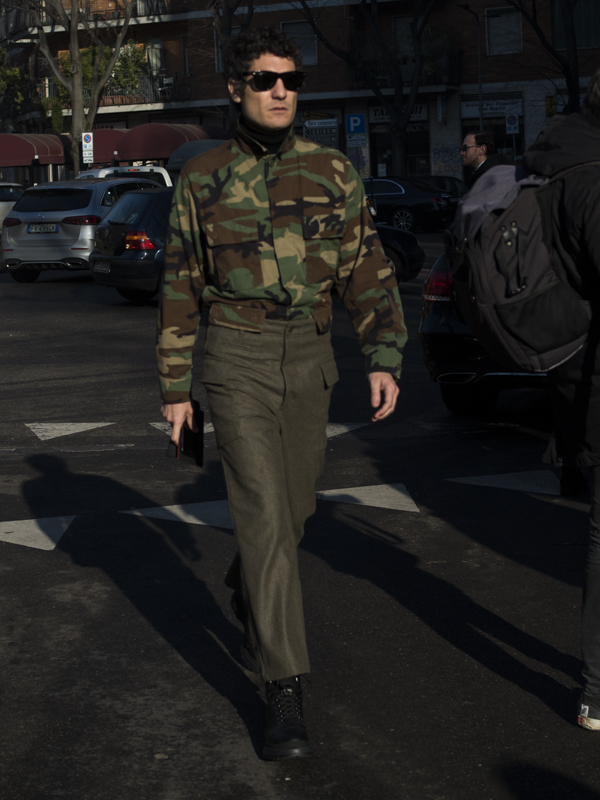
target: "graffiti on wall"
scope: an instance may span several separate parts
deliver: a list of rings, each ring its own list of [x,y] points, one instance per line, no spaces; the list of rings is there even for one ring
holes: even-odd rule
[[[461,178],[462,162],[460,156],[460,145],[454,146],[434,146],[432,149],[432,174],[437,175],[447,175]]]

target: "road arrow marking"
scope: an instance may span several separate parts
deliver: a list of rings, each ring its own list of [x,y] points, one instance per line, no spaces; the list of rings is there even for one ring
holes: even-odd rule
[[[48,551],[53,550],[76,516],[69,516],[0,522],[0,541]]]
[[[380,485],[356,487],[323,491],[316,494],[317,499],[343,503],[350,503],[388,509],[420,513],[419,509],[412,499],[404,484],[397,483]]]
[[[188,504],[123,511],[119,513],[165,520],[233,529],[233,524],[227,500]]]
[[[444,480],[499,489],[504,489],[541,494],[560,496],[560,483],[555,473],[549,470],[538,470],[536,471],[522,472],[493,475],[456,478],[452,479],[448,478]]]
[[[114,424],[109,422],[104,422],[100,423],[26,423],[26,426],[31,429],[36,436],[43,441],[72,434],[86,431]]]

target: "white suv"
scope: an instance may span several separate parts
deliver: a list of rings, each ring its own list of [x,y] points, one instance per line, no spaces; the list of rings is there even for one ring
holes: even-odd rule
[[[136,167],[120,166],[115,166],[81,171],[76,177],[77,180],[95,178],[113,178],[125,177],[132,178],[141,177],[148,178],[164,186],[171,187],[173,183],[169,174],[166,169],[156,166],[140,166]]]

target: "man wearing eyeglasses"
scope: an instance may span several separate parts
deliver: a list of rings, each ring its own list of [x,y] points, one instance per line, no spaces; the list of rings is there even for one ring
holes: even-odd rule
[[[298,45],[276,28],[256,28],[233,39],[224,59],[229,92],[241,113],[234,139],[188,162],[178,180],[170,217],[157,349],[165,419],[173,424],[172,438],[177,441],[183,422],[193,425],[190,401],[191,368],[201,303],[209,306],[209,323],[201,375],[222,460],[238,549],[225,581],[233,591],[232,605],[245,630],[242,658],[246,666],[260,672],[266,686],[267,720],[264,758],[275,759],[307,756],[312,750],[303,721],[300,676],[309,672],[297,554],[306,518],[315,512],[315,483],[323,468],[330,392],[338,377],[330,340],[333,286],[346,306],[365,358],[375,422],[388,417],[396,407],[402,350],[406,337],[398,289],[366,205],[362,182],[347,158],[338,152],[296,136],[293,129],[298,93],[304,79]]]
[[[463,166],[471,170],[465,180],[470,189],[477,179],[488,170],[494,166],[511,164],[504,155],[494,153],[494,142],[492,136],[485,132],[479,132],[471,133],[466,136],[460,149]]]

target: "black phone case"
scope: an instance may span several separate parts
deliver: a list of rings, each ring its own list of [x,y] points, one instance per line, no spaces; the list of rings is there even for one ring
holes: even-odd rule
[[[169,441],[166,456],[172,458],[176,458],[180,460],[191,461],[199,467],[203,467],[203,436],[204,414],[199,405],[198,401],[192,400],[192,404],[195,422],[198,430],[195,432],[190,429],[186,423],[182,428],[179,441],[178,443],[172,440]]]

